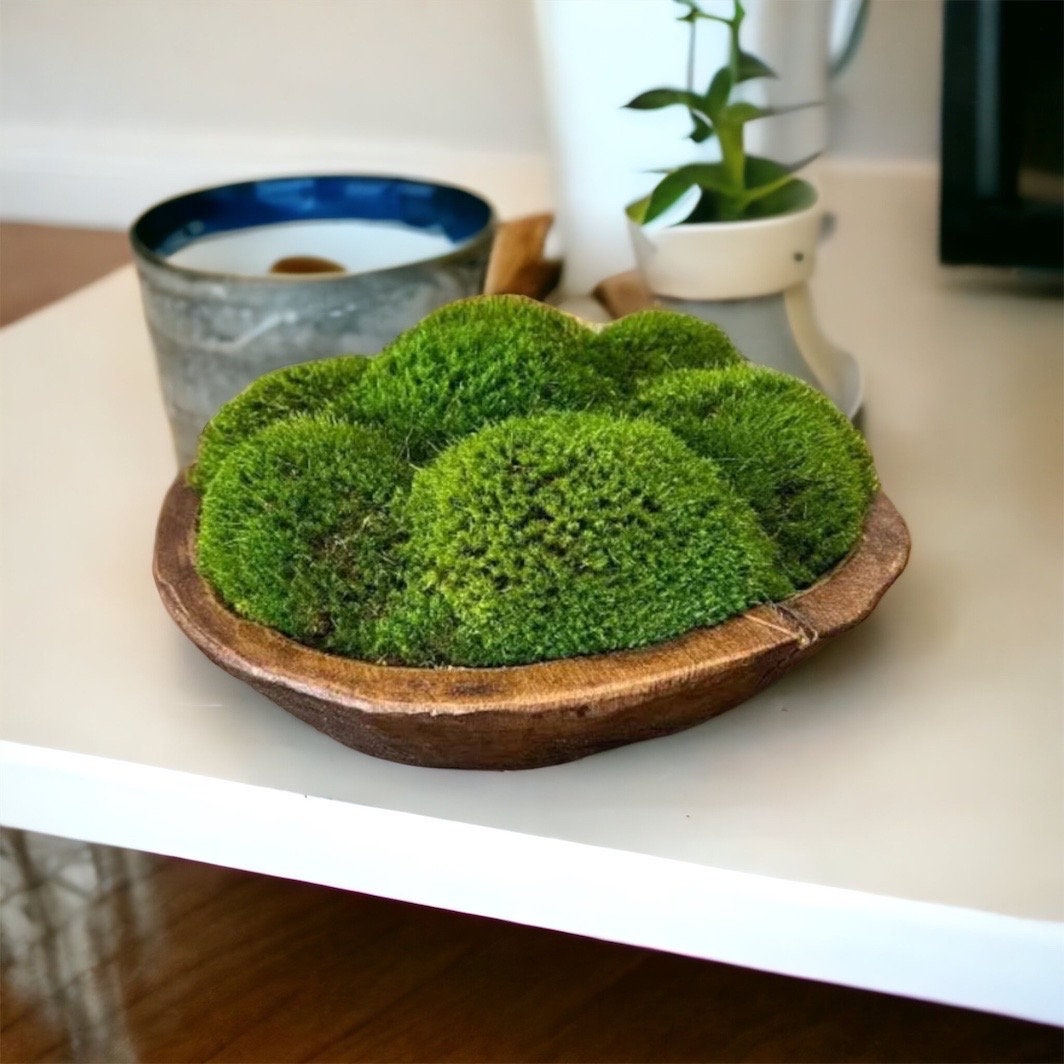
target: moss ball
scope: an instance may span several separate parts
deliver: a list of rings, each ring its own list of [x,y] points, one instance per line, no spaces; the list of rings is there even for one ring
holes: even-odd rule
[[[658,309],[650,309],[630,314],[605,327],[595,338],[592,348],[593,363],[598,370],[611,378],[625,396],[635,390],[640,380],[674,370],[691,368],[712,369],[744,363],[743,357],[720,327],[686,314]]]
[[[197,559],[198,569],[236,613],[306,643],[358,657],[372,656],[376,623],[395,580],[393,553],[398,532],[389,503],[409,482],[410,470],[393,452],[385,439],[373,430],[320,417],[296,417],[276,422],[230,452],[211,479],[201,503]]]
[[[430,459],[446,445],[491,422],[550,409],[585,409],[614,395],[613,385],[590,366],[582,354],[595,334],[571,316],[520,296],[483,296],[455,302],[438,309],[389,345],[350,394],[360,416],[386,430],[415,462]]]
[[[478,667],[517,664],[638,646],[669,639],[694,627],[713,624],[762,601],[787,595],[791,587],[772,566],[773,550],[749,506],[730,487],[713,462],[699,458],[666,429],[650,422],[593,413],[559,413],[507,420],[461,440],[416,474],[406,504],[409,591],[403,608],[392,617],[392,643],[424,664],[444,661]]]
[[[683,370],[646,381],[637,392],[632,409],[670,429],[697,454],[715,460],[734,489],[751,504],[767,534],[777,543],[780,563],[797,588],[806,587],[842,559],[857,543],[869,504],[879,487],[871,455],[862,437],[826,396],[795,378],[765,368],[743,365],[715,371]]]
[[[319,413],[363,375],[371,360],[354,354],[290,365],[263,375],[220,408],[201,433],[196,463],[189,472],[189,483],[203,491],[231,451],[261,430],[277,420],[299,414]]]

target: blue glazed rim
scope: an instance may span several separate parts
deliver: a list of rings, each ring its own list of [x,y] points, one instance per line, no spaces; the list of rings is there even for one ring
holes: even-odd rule
[[[384,273],[426,263],[445,262],[463,252],[493,231],[495,216],[491,205],[477,194],[463,188],[420,179],[386,175],[332,175],[282,176],[251,180],[189,191],[155,205],[138,217],[128,232],[136,255],[166,268],[195,276],[235,277],[254,282],[299,283],[345,280],[362,274],[238,274],[175,265],[168,257],[202,237],[283,222],[349,219],[390,222],[444,235],[455,245],[449,252],[365,273]]]

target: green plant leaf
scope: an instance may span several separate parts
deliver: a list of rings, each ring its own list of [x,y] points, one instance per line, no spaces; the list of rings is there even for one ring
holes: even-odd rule
[[[810,101],[805,103],[780,107],[774,107],[764,108],[748,102],[740,102],[729,104],[723,108],[719,116],[719,121],[726,123],[741,124],[758,119],[780,115],[804,109],[818,105],[822,101]]]
[[[817,157],[814,155],[787,165],[752,155],[746,158],[744,168],[744,192],[740,195],[738,203],[740,218],[769,217],[810,206],[816,199],[815,189],[806,182],[795,179],[792,175]]]
[[[624,105],[625,108],[640,110],[653,110],[675,105],[681,105],[702,111],[705,102],[695,93],[680,89],[664,88],[655,88],[641,93]]]
[[[744,214],[745,218],[761,218],[772,217],[808,208],[816,202],[816,190],[807,182],[797,178],[789,178],[784,183],[761,196],[748,201]]]
[[[703,190],[702,194],[692,211],[682,224],[691,224],[721,221],[720,194],[707,190]]]
[[[674,173],[682,173],[691,178],[692,183],[701,188],[727,194],[732,194],[736,192],[737,188],[730,178],[726,167],[721,163],[695,163],[680,168]]]
[[[800,170],[812,162],[819,156],[820,151],[809,156],[790,164],[782,164],[766,158],[752,155],[746,157],[744,170],[745,184],[748,189],[754,189],[768,184],[793,174]]]
[[[626,209],[626,214],[631,220],[637,224],[642,224],[645,219],[645,213],[650,201],[649,195],[629,205]]]
[[[692,110],[691,115],[693,123],[693,129],[689,135],[689,139],[696,143],[702,143],[710,138],[714,135],[714,128],[699,114]]]
[[[702,12],[695,0],[674,0],[688,9],[684,14],[677,17],[678,21],[693,23],[698,19],[706,17],[704,12]]]
[[[720,113],[726,104],[733,85],[731,71],[725,67],[717,71],[712,80],[705,96],[702,100],[700,109],[704,111],[712,121],[716,124]]]
[[[737,78],[735,83],[739,83],[761,77],[774,78],[778,77],[775,71],[760,59],[754,55],[740,51],[738,57]]]
[[[684,167],[665,176],[652,191],[648,201],[641,220],[643,224],[653,221],[674,204],[683,195],[696,184],[694,178],[684,171],[690,168]]]
[[[733,20],[722,16],[708,13],[702,10],[694,0],[674,0],[689,9],[682,15],[676,17],[678,21],[692,23],[700,19],[715,21],[731,25]]]
[[[736,102],[725,106],[720,113],[719,120],[725,123],[738,125],[770,115],[772,112],[749,102]]]
[[[737,190],[723,165],[719,163],[707,163],[703,164],[691,164],[681,167],[665,176],[652,192],[642,219],[644,223],[652,221],[677,202],[682,195],[695,186],[723,194],[734,195]]]

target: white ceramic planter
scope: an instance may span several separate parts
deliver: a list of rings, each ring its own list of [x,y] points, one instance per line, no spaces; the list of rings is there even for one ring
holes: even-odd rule
[[[729,300],[750,298],[778,293],[812,277],[823,212],[817,203],[803,210],[766,219],[721,223],[704,223],[663,227],[644,227],[628,220],[629,232],[639,272],[648,288],[656,295],[693,300]]]

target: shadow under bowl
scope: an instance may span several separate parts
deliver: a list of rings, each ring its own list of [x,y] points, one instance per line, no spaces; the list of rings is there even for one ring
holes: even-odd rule
[[[907,564],[911,541],[904,520],[882,492],[873,501],[858,546],[818,583],[782,603],[759,606],[713,627],[694,630],[674,640],[639,649],[504,668],[414,668],[373,664],[319,652],[229,612],[195,569],[195,541],[200,499],[181,476],[172,485],[161,508],[154,553],[154,576],[165,607],[182,630],[208,658],[303,721],[345,745],[380,758],[427,767],[501,770],[532,768],[571,761],[614,747],[683,730],[744,702],[869,614]]]

